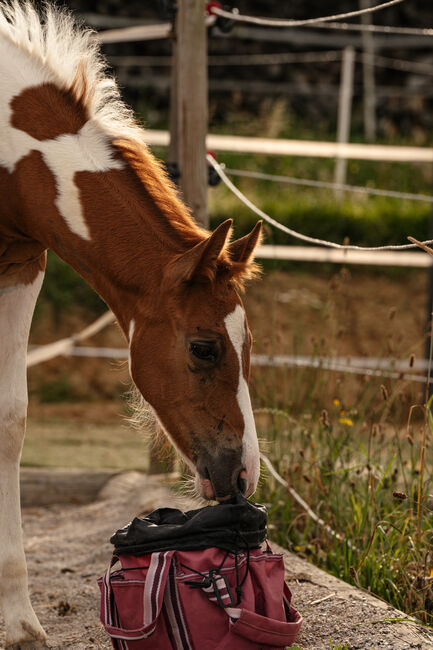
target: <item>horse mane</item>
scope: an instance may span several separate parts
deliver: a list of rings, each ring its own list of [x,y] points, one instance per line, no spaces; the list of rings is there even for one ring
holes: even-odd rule
[[[97,122],[109,135],[144,142],[143,131],[136,122],[132,112],[121,99],[119,90],[114,79],[107,70],[107,63],[100,51],[99,40],[95,31],[76,20],[68,10],[59,8],[47,3],[37,8],[28,0],[0,0],[0,35],[28,54],[33,63],[39,61],[47,82],[53,82],[64,91],[70,92],[81,102],[87,113],[88,118]]]

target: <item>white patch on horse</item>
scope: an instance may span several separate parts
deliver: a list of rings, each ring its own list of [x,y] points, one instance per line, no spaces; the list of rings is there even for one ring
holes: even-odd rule
[[[45,161],[56,178],[57,192],[56,205],[67,223],[71,231],[85,239],[90,240],[90,233],[84,217],[78,189],[74,181],[75,173],[83,171],[92,172],[101,172],[123,168],[123,161],[113,159],[113,151],[110,147],[108,138],[93,121],[88,121],[77,134],[67,134],[61,135],[54,139],[41,142],[37,148],[43,155]]]
[[[239,381],[237,393],[237,400],[244,419],[243,447],[242,460],[245,464],[247,475],[247,479],[249,486],[248,491],[251,495],[256,489],[260,473],[259,450],[254,418],[251,403],[247,382],[243,374],[242,361],[242,354],[246,336],[245,321],[245,311],[239,303],[233,311],[227,315],[224,321],[229,338],[237,354],[239,365]]]

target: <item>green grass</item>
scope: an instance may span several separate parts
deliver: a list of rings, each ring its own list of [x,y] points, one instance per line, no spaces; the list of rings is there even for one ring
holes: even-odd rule
[[[350,377],[342,377],[333,400],[327,399],[319,375],[309,374],[311,392],[323,391],[323,410],[305,409],[297,416],[288,413],[281,398],[272,409],[258,409],[259,435],[265,438],[265,451],[279,472],[325,522],[344,539],[340,542],[322,526],[316,523],[273,478],[268,477],[259,488],[257,500],[269,505],[270,537],[336,576],[376,595],[427,624],[433,624],[433,565],[431,554],[433,535],[433,499],[431,445],[432,437],[430,405],[424,409],[427,418],[414,420],[423,409],[412,410],[407,432],[401,423],[410,410],[406,403],[399,403],[402,381],[387,383],[388,389],[381,389],[380,379],[370,378],[352,405],[345,402],[344,393],[349,390]],[[304,383],[307,378],[303,372],[297,378]],[[268,393],[266,404],[271,404]],[[296,382],[296,372],[291,376]]]

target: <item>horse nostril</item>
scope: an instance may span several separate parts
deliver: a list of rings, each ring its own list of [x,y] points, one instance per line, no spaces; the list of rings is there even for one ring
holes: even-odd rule
[[[237,482],[237,486],[241,494],[244,495],[246,491],[247,487],[247,483],[245,479],[240,477],[242,476],[241,475],[242,471],[241,471],[238,476]]]

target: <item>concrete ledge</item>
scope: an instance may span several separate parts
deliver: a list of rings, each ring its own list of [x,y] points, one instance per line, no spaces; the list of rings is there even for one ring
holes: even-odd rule
[[[21,502],[22,507],[43,506],[58,504],[85,504],[94,501],[105,484],[119,472],[114,470],[88,470],[64,468],[32,468],[22,467],[20,472]]]

